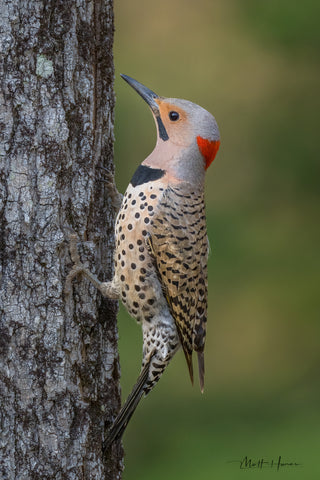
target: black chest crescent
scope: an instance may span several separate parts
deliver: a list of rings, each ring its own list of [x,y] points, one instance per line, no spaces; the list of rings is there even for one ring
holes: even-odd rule
[[[153,181],[155,181],[161,178],[165,175],[166,171],[165,170],[152,168],[144,165],[140,165],[137,169],[132,178],[130,183],[131,183],[133,187],[135,187],[139,185]]]

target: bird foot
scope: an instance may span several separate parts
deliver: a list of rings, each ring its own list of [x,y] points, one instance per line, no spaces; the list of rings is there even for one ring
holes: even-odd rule
[[[105,178],[104,182],[107,184],[109,192],[108,192],[112,200],[112,203],[116,211],[117,212],[118,212],[121,206],[123,198],[123,195],[118,191],[115,183],[115,179],[114,175],[111,171],[106,168],[102,166],[98,167],[100,168],[104,171],[105,177]]]
[[[81,262],[78,250],[77,243],[78,238],[76,234],[70,234],[69,241],[71,246],[69,247],[71,259],[74,265],[67,276],[65,284],[65,291],[66,295],[70,295],[72,288],[72,279],[82,273],[102,294],[105,297],[113,299],[118,299],[119,295],[118,290],[114,286],[113,282],[101,282],[89,269],[86,265]]]
[[[73,266],[67,276],[65,284],[65,292],[68,296],[72,290],[72,280],[80,274],[88,275],[92,275],[88,268],[81,262],[79,253],[77,245],[78,238],[76,234],[70,234],[69,239],[69,248],[71,259],[73,263]]]

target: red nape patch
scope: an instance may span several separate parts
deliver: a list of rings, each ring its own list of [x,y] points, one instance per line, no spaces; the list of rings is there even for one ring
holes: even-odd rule
[[[212,141],[205,139],[200,136],[197,136],[197,142],[199,149],[201,153],[205,159],[206,164],[205,169],[207,169],[213,161],[216,155],[220,145],[220,141]]]

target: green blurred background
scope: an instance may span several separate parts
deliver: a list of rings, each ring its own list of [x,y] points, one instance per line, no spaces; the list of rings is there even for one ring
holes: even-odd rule
[[[153,150],[156,133],[150,112],[142,100],[118,75],[126,72],[161,95],[185,98],[203,106],[215,115],[221,131],[221,148],[207,175],[206,191],[208,231],[212,249],[209,265],[209,310],[206,352],[206,390],[202,396],[197,383],[192,388],[182,352],[177,354],[156,388],[140,405],[124,436],[125,456],[124,480],[164,479],[239,479],[258,475],[261,479],[273,477],[277,472],[266,467],[261,471],[242,471],[235,461],[247,456],[253,459],[277,459],[280,454],[284,461],[302,463],[299,467],[282,467],[280,479],[320,479],[320,425],[319,272],[320,262],[319,191],[320,31],[319,27],[320,3],[315,0],[196,0],[165,0],[159,1],[124,0],[115,2],[116,134],[115,154],[117,187],[123,192],[137,166]],[[140,370],[142,341],[141,330],[121,306],[119,324],[123,400],[127,396]]]

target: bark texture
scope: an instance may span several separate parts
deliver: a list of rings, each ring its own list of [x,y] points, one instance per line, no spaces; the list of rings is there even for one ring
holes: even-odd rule
[[[82,246],[81,255],[102,281],[112,277],[113,229],[115,210],[103,167],[113,170],[113,19],[112,0],[2,0],[0,8],[0,49],[1,53],[0,120],[1,137],[0,164],[0,259],[1,274],[0,295],[0,449],[0,478],[4,480],[23,479],[119,479],[122,463],[122,450],[116,450],[106,459],[102,458],[101,447],[105,431],[120,404],[116,322],[117,302],[103,299],[86,280],[75,281],[72,296],[64,297],[64,284],[71,265],[67,240],[70,229],[78,234]]]

